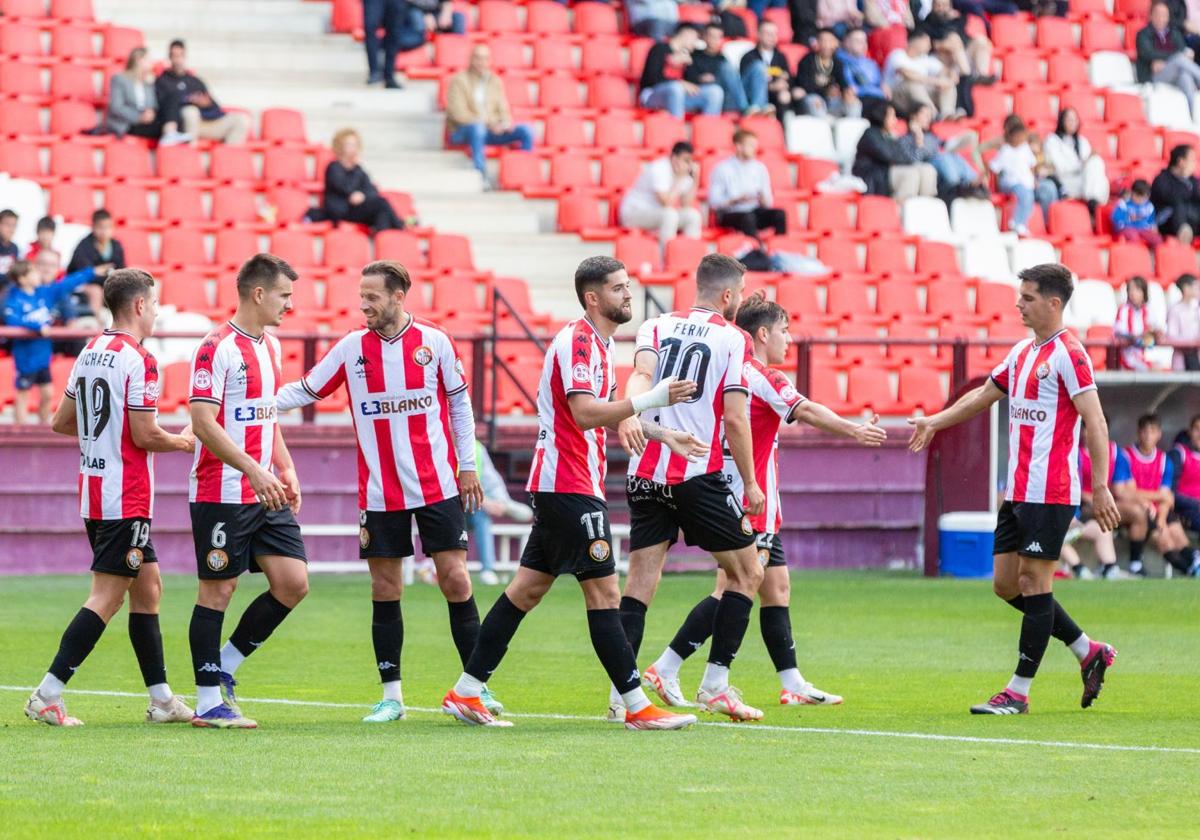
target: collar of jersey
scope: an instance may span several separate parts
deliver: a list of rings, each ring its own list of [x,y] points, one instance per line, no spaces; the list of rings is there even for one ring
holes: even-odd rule
[[[135,336],[127,331],[114,329],[110,328],[103,331],[103,335],[124,335],[136,340]]]
[[[1064,326],[1045,341],[1039,344],[1035,339],[1032,346],[1040,348],[1049,344],[1063,333],[1067,331]]]
[[[264,340],[265,332],[262,335],[255,337],[246,332],[240,328],[231,320],[227,322],[232,330],[242,336],[256,343],[260,343]]]
[[[693,305],[689,311],[697,311],[697,310],[713,314],[725,321],[724,317],[721,313],[714,309],[698,305]]]
[[[415,318],[411,313],[407,312],[406,313],[408,320],[404,327],[393,336],[389,337],[384,335],[377,330],[373,330],[382,340],[388,343],[393,343],[404,335],[414,322]]]

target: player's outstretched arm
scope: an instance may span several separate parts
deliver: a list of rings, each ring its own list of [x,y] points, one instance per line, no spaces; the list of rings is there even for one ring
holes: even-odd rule
[[[869,447],[879,447],[887,439],[886,431],[879,426],[879,418],[876,413],[866,423],[857,423],[843,418],[822,404],[811,400],[806,400],[795,407],[792,416],[793,420],[804,423],[823,431],[856,440],[859,444]]]
[[[1109,439],[1107,425],[1097,391],[1093,388],[1077,394],[1072,400],[1085,425],[1085,440],[1092,467],[1093,507],[1094,517],[1104,531],[1113,531],[1119,526],[1121,516],[1116,502],[1108,486],[1109,464]]]
[[[134,444],[145,451],[158,453],[173,452],[194,452],[195,439],[189,427],[179,434],[173,434],[158,426],[156,414],[152,411],[129,410],[128,415],[131,434]]]
[[[639,419],[645,439],[661,441],[674,453],[682,456],[693,462],[708,455],[711,449],[710,445],[702,441],[693,434],[679,430],[667,428],[646,419]]]
[[[980,414],[1005,396],[1004,392],[990,379],[982,385],[964,395],[948,408],[927,417],[911,417],[907,422],[913,429],[909,444],[910,451],[916,453],[927,447],[936,432],[951,427]]]
[[[281,510],[288,503],[284,484],[234,443],[216,419],[220,405],[207,401],[193,400],[190,405],[192,427],[197,440],[220,460],[246,475],[259,500],[270,510]],[[277,443],[282,438],[277,436]]]
[[[746,391],[730,389],[723,394],[725,436],[733,459],[743,482],[747,512],[754,517],[765,509],[765,495],[758,484],[754,472],[752,438],[747,407],[748,397]]]
[[[75,437],[78,431],[78,424],[76,410],[76,400],[64,394],[52,419],[52,430],[58,434]]]
[[[635,366],[625,386],[625,398],[632,398],[648,392],[652,386],[657,357],[653,351],[643,350],[635,353]],[[642,454],[645,448],[646,440],[642,425],[635,416],[621,421],[617,428],[619,440],[628,454]]]
[[[617,427],[622,421],[650,409],[663,407],[685,400],[695,392],[697,386],[694,382],[677,380],[673,377],[668,377],[644,393],[617,401],[607,401],[598,399],[592,394],[577,393],[569,396],[568,401],[572,415],[578,425],[585,430],[605,426]]]

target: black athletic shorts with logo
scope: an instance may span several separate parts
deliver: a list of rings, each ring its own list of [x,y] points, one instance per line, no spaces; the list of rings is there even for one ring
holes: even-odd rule
[[[256,561],[259,556],[278,556],[295,558],[308,562],[299,526],[290,508],[272,512],[259,502],[243,504],[192,502],[190,506],[193,536],[198,566],[198,576],[202,579],[227,579],[237,577],[246,572],[257,573],[262,571]]]
[[[571,574],[581,581],[616,574],[607,504],[604,500],[584,494],[537,492],[532,494],[534,517],[531,532],[520,561],[521,566],[553,576]]]
[[[741,549],[755,542],[755,535],[739,499],[735,497],[724,474],[719,471],[692,478],[675,485],[664,485],[635,476],[628,476],[626,489],[631,518],[630,551],[667,542],[674,545],[681,529],[686,544],[711,552]]]
[[[760,563],[764,568],[783,567],[787,566],[782,543],[781,536],[777,534],[759,533],[756,536],[756,546]]]
[[[142,563],[156,563],[157,559],[150,533],[150,519],[136,517],[111,520],[85,519],[85,529],[94,554],[90,571],[120,576],[137,578]]]
[[[459,495],[424,507],[399,511],[360,511],[360,559],[379,558],[402,558],[414,555],[413,533],[412,524],[415,517],[423,553],[427,556],[450,550],[466,550],[468,544],[465,515]]]
[[[1049,504],[1005,501],[999,511],[994,537],[993,554],[1016,553],[1037,559],[1056,561],[1060,555],[1062,546],[1076,511],[1075,505]]]

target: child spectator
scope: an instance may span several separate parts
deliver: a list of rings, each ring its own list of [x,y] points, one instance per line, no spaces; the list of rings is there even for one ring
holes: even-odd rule
[[[25,260],[32,262],[42,250],[54,251],[53,242],[56,232],[56,221],[51,217],[47,216],[39,219],[36,226],[36,238],[24,256]]]
[[[1114,326],[1114,335],[1118,340],[1127,345],[1121,350],[1121,367],[1128,370],[1150,370],[1150,364],[1145,354],[1145,348],[1152,346],[1156,342],[1159,328],[1150,322],[1150,314],[1146,306],[1148,298],[1148,286],[1146,278],[1134,275],[1126,281],[1126,300],[1118,309]]]
[[[1133,184],[1129,195],[1122,197],[1112,212],[1111,221],[1115,236],[1119,239],[1132,242],[1141,242],[1153,248],[1158,247],[1162,242],[1162,238],[1157,229],[1155,208],[1150,199],[1151,187],[1145,179],[1136,179]]]
[[[1008,227],[1020,235],[1028,235],[1028,221],[1032,213],[1035,200],[1041,205],[1044,217],[1048,215],[1049,206],[1058,198],[1057,188],[1052,180],[1039,172],[1037,157],[1029,142],[1029,133],[1023,120],[1017,115],[1008,115],[1004,122],[1004,142],[990,164],[991,171],[996,174],[1000,191],[1015,196],[1016,207]]]
[[[10,209],[0,210],[0,277],[5,276],[19,255],[19,249],[13,240],[18,220],[18,215]],[[0,286],[5,282],[0,279]]]

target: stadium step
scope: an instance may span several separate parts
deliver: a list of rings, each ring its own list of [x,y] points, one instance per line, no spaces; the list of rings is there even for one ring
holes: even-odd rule
[[[253,33],[263,30],[290,35],[321,35],[329,31],[331,10],[328,4],[301,2],[297,0],[271,0],[246,4],[243,0],[165,1],[159,0],[96,0],[95,9],[99,19],[119,20],[122,25],[139,28],[148,32],[173,28],[178,38],[197,39],[209,33]]]

